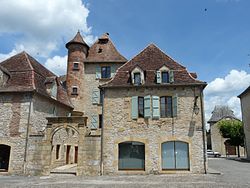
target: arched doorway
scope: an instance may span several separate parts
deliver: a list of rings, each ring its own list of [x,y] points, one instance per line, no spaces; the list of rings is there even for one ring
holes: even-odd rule
[[[189,148],[188,143],[180,141],[168,141],[170,142],[166,142],[162,143],[162,169],[165,170],[189,170]]]
[[[9,165],[10,153],[11,147],[7,145],[0,144],[0,171],[8,171]]]
[[[145,143],[128,141],[129,142],[125,142],[119,143],[118,148],[119,146],[119,160],[118,169],[121,170],[145,170],[145,145],[143,144]]]

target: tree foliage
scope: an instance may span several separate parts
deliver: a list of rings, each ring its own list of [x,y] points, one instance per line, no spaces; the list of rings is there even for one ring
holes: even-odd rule
[[[244,132],[243,125],[241,121],[237,120],[222,120],[218,122],[219,129],[222,136],[222,137],[227,138],[230,145],[237,146],[239,152],[239,146],[244,146],[244,136],[245,138]]]

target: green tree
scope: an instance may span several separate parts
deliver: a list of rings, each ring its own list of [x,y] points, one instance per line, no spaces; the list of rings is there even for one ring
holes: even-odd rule
[[[238,157],[240,157],[239,146],[244,146],[244,136],[245,138],[244,132],[243,125],[241,121],[237,120],[222,120],[218,122],[220,133],[222,136],[223,137],[228,139],[227,141],[232,145],[237,147],[238,155]]]

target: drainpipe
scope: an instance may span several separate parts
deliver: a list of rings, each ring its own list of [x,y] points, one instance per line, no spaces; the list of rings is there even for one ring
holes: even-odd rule
[[[101,154],[100,158],[101,156],[100,163],[100,174],[102,177],[103,173],[103,138],[104,134],[103,136],[104,130],[104,105],[105,91],[102,87],[101,90],[103,92],[102,95],[103,99],[102,100],[102,113],[101,128]]]
[[[204,166],[205,174],[207,174],[207,164],[206,166],[207,162],[206,149],[206,139],[205,130],[206,132],[205,123],[204,107],[204,101],[203,90],[200,91],[200,95],[201,111],[202,127],[203,144],[203,152],[204,162]]]
[[[24,172],[26,175],[26,167],[25,167],[27,160],[28,143],[29,134],[30,122],[31,110],[32,100],[32,96],[34,95],[30,94],[29,109],[27,123],[26,135],[25,142],[25,146],[24,161]]]

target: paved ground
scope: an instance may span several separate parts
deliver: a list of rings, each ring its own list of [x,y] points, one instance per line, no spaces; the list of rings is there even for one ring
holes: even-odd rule
[[[26,188],[48,188],[85,187],[91,188],[98,187],[110,188],[111,187],[120,188],[127,187],[131,188],[138,187],[169,187],[173,188],[178,187],[183,187],[187,188],[192,187],[204,187],[208,188],[221,187],[228,187],[226,188],[235,187],[250,187],[250,163],[232,160],[222,159],[209,159],[209,167],[215,170],[210,170],[211,172],[215,172],[219,171],[223,174],[219,175],[218,174],[196,175],[159,175],[137,176],[119,176],[111,177],[107,176],[99,177],[78,177],[66,175],[62,176],[55,176],[33,177],[11,176],[0,176],[0,188],[11,188],[15,187]]]

